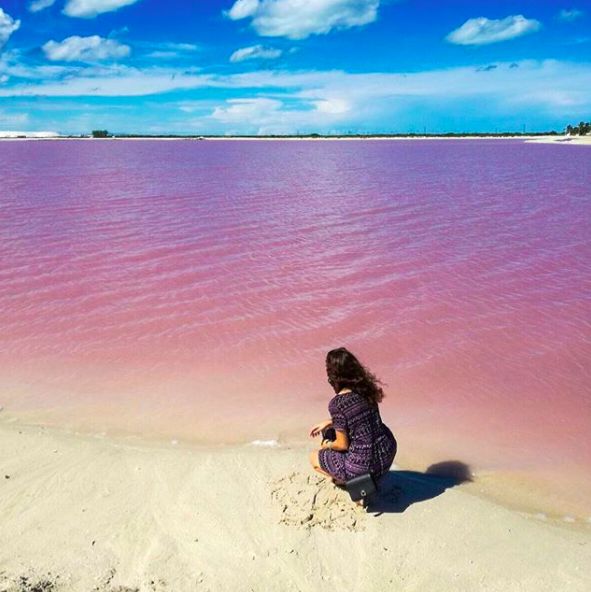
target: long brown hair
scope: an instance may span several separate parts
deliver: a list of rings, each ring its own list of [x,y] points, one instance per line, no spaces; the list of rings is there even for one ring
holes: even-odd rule
[[[385,395],[380,384],[384,384],[357,359],[350,351],[343,347],[328,351],[326,358],[326,369],[329,382],[336,393],[344,388],[348,388],[357,393],[363,396],[372,404],[377,405],[382,400]]]

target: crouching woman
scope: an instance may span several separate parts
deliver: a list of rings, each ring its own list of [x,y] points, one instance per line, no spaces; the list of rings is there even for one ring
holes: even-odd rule
[[[392,432],[382,421],[379,410],[379,404],[385,396],[378,380],[351,352],[342,347],[328,352],[326,359],[326,369],[328,380],[336,394],[329,401],[328,408],[331,419],[318,423],[311,429],[310,436],[314,437],[324,433],[332,427],[336,436],[335,440],[323,439],[320,449],[313,451],[310,455],[310,461],[314,469],[325,476],[331,477],[334,483],[342,484],[353,478],[366,473],[371,473],[377,482],[391,467],[397,451],[397,442]]]

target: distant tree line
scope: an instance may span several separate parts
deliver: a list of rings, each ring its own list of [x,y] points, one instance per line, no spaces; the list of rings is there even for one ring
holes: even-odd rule
[[[566,129],[566,133],[569,135],[586,135],[591,133],[591,122],[585,122],[581,121],[577,126],[567,125]]]
[[[422,133],[413,132],[405,133],[359,133],[350,131],[346,133],[326,134],[313,133],[281,134],[268,134],[264,135],[252,134],[239,134],[234,137],[253,138],[362,138],[368,137],[389,138],[437,138],[444,137],[448,138],[479,137],[509,137],[559,135],[554,129],[546,131],[529,132],[521,131],[481,132],[462,132]],[[160,134],[153,135],[147,134],[116,134],[117,138],[178,138],[193,139],[222,138],[225,136],[215,135],[194,135]],[[584,135],[591,134],[591,122],[580,122],[577,126],[568,125],[564,131],[570,135]],[[105,130],[92,130],[91,134],[92,138],[113,138],[113,134]]]
[[[310,139],[331,138],[439,138],[462,138],[467,137],[471,138],[488,137],[521,137],[559,135],[554,129],[547,131],[529,132],[515,131],[493,132],[457,132],[435,133],[419,133],[415,132],[403,133],[359,133],[353,132],[329,134],[311,133],[285,134],[238,134],[230,137],[261,139],[266,138],[306,138]],[[222,139],[227,136],[212,134],[195,135],[163,134],[141,134],[123,133],[114,135],[104,130],[92,130],[92,137],[98,138],[115,137],[123,139],[128,138],[172,138],[201,140],[211,138],[218,138]]]

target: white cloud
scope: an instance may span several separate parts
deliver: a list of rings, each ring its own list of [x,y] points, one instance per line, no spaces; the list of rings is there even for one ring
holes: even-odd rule
[[[347,113],[350,109],[350,105],[346,100],[339,98],[334,98],[323,99],[315,103],[315,107],[319,112],[333,115]]]
[[[277,111],[282,107],[283,103],[275,99],[263,98],[248,98],[244,99],[231,99],[226,102],[225,106],[215,108],[211,117],[225,123],[233,123],[242,121],[246,119],[259,121],[268,116],[270,112]]]
[[[0,111],[0,125],[3,127],[17,125],[22,125],[27,123],[29,119],[29,115],[26,113],[8,113]]]
[[[268,96],[230,100],[216,107],[209,118],[220,125],[212,129],[216,133],[238,133],[271,134],[322,132],[331,133],[335,130],[387,130],[387,125],[411,126],[428,113],[439,113],[443,116],[455,118],[465,130],[475,118],[466,114],[486,101],[487,109],[484,125],[490,125],[490,119],[509,121],[508,130],[529,113],[535,113],[538,118],[569,118],[571,114],[586,112],[591,106],[591,97],[587,91],[591,65],[551,61],[531,61],[498,63],[494,70],[465,67],[414,73],[379,73],[351,74],[340,71],[295,73],[263,71],[231,76],[219,83],[249,89],[291,89],[287,94],[279,95],[271,90],[262,91]],[[194,121],[195,129],[210,129],[207,118]]]
[[[6,52],[0,58],[0,76],[10,76],[9,84],[0,84],[0,97],[22,97],[10,103],[21,112],[29,109],[27,97],[62,97],[45,105],[61,109],[69,131],[91,130],[92,121],[76,120],[74,105],[82,105],[79,100],[69,102],[65,97],[146,97],[161,95],[157,101],[141,100],[142,109],[119,120],[119,130],[152,129],[152,122],[158,121],[158,131],[266,134],[354,131],[412,131],[418,120],[442,126],[438,131],[488,129],[492,122],[511,130],[525,122],[530,126],[562,125],[563,121],[578,120],[591,110],[591,96],[588,92],[591,64],[548,60],[531,60],[495,62],[495,69],[472,66],[407,73],[350,73],[342,71],[309,71],[261,70],[238,74],[206,74],[196,68],[164,67],[139,68],[121,64],[89,65],[68,62],[43,66],[26,66],[16,62],[17,56]],[[199,99],[194,89],[208,89],[206,101]],[[55,120],[43,118],[44,126],[59,127]],[[102,107],[106,120],[116,116],[106,107]],[[227,101],[220,99],[216,89],[222,89]],[[176,92],[167,99],[163,93]]]
[[[175,51],[159,50],[155,50],[146,54],[146,57],[157,59],[166,59],[177,58],[179,54]]]
[[[205,74],[196,69],[165,67],[139,68],[117,64],[86,66],[80,64],[54,65],[40,68],[8,63],[0,58],[0,75],[11,76],[10,84],[0,85],[0,97],[37,96],[72,97],[91,96],[98,97],[149,96],[175,91],[188,91],[201,88],[226,89],[226,93],[240,93],[241,98],[209,108],[212,115],[206,120],[219,126],[225,121],[228,129],[251,133],[291,133],[297,130],[328,131],[350,124],[354,129],[383,128],[385,121],[403,121],[398,113],[407,113],[405,121],[415,121],[417,112],[440,112],[464,120],[467,104],[474,110],[486,100],[488,119],[503,115],[512,120],[518,114],[535,113],[537,117],[575,117],[591,108],[591,96],[588,92],[591,64],[547,60],[543,61],[497,62],[494,70],[472,66],[411,73],[349,73],[341,71],[301,71],[297,72],[262,70],[247,73],[223,75]],[[187,104],[185,112],[196,111],[195,106]]]
[[[103,38],[97,35],[87,37],[73,36],[67,38],[60,42],[51,40],[44,44],[42,48],[47,58],[52,61],[80,61],[89,62],[127,57],[130,53],[130,47],[112,39]]]
[[[572,22],[580,18],[584,15],[584,11],[574,8],[572,9],[565,9],[561,10],[558,16],[559,19],[566,22]]]
[[[19,29],[20,25],[20,20],[16,20],[6,13],[0,7],[0,49],[5,45],[12,33]]]
[[[448,34],[446,38],[451,43],[463,45],[480,45],[494,43],[509,40],[530,33],[538,31],[541,27],[541,23],[534,19],[528,19],[521,15],[513,15],[505,18],[496,20],[483,17],[469,19],[462,26]]]
[[[93,18],[100,14],[117,10],[122,7],[130,5],[135,3],[140,0],[68,0],[63,12],[70,17]]]
[[[274,59],[279,58],[282,54],[282,50],[273,48],[268,48],[261,45],[252,46],[243,48],[237,50],[231,55],[230,60],[232,62],[237,62],[254,59]]]
[[[187,43],[163,42],[150,43],[142,42],[138,42],[133,45],[149,51],[145,55],[145,57],[160,59],[168,59],[173,58],[186,57],[201,49],[199,45]]]
[[[28,6],[28,10],[33,13],[38,12],[50,7],[54,4],[56,0],[32,0]]]
[[[198,125],[210,120],[222,125],[221,131],[226,134],[241,133],[261,135],[273,134],[277,135],[294,133],[300,130],[305,131],[312,129],[324,128],[328,125],[333,125],[341,119],[340,114],[329,112],[319,109],[313,104],[298,105],[289,107],[283,101],[262,97],[252,98],[230,99],[215,107],[209,116],[193,122]]]
[[[172,68],[158,68],[140,69],[119,65],[111,65],[107,67],[89,67],[73,66],[69,68],[55,67],[55,73],[45,69],[45,80],[41,82],[37,80],[42,77],[36,68],[25,68],[17,66],[6,66],[4,70],[8,75],[30,78],[33,82],[23,83],[7,88],[0,88],[0,96],[44,96],[67,97],[92,96],[113,97],[154,95],[174,90],[191,89],[208,86],[219,86],[211,77]],[[4,71],[0,64],[0,72]]]
[[[198,45],[190,43],[165,42],[164,42],[157,44],[159,48],[166,49],[175,51],[186,52],[192,52],[197,51],[201,48]]]
[[[227,15],[233,20],[239,20],[251,16],[255,14],[259,7],[259,0],[237,0],[227,13]]]
[[[21,61],[21,53],[15,50],[3,52],[0,56],[0,73],[16,79],[20,79],[29,83],[32,81],[51,81],[61,76],[74,75],[76,70],[70,64],[69,66],[49,64],[26,64]]]
[[[380,0],[237,0],[226,14],[230,19],[237,20],[247,18],[252,18],[251,25],[260,36],[285,37],[292,39],[303,39],[314,34],[328,34],[331,30],[345,29],[368,24],[376,20]]]
[[[526,60],[518,62],[497,63],[494,71],[473,67],[461,67],[412,73],[369,73],[351,74],[340,71],[291,73],[285,72],[261,71],[231,76],[231,83],[242,88],[272,88],[295,89],[289,96],[309,102],[317,110],[346,112],[352,116],[364,112],[375,112],[380,108],[395,110],[399,104],[409,104],[425,101],[443,102],[447,105],[472,100],[482,101],[485,97],[496,108],[521,103],[537,109],[556,110],[555,115],[568,105],[591,108],[591,96],[587,91],[589,78],[591,74],[591,64],[562,62],[553,60]],[[561,90],[560,96],[551,90],[557,88]]]

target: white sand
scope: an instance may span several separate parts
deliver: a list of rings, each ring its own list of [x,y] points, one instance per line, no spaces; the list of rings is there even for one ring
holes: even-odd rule
[[[22,131],[4,130],[0,130],[0,139],[40,139],[59,138],[59,133],[52,131]]]
[[[544,136],[536,138],[532,138],[525,141],[535,143],[557,144],[572,145],[582,145],[591,146],[591,136],[564,136]]]
[[[1,419],[0,424],[0,591],[76,592],[185,591],[304,591],[330,588],[345,591],[423,590],[428,591],[587,591],[591,589],[591,525],[549,523],[543,516],[527,516],[476,496],[476,483],[455,486],[435,497],[412,504],[403,512],[367,513],[354,505],[346,495],[308,467],[308,447],[252,446],[197,448],[178,443],[155,443],[74,435]],[[385,500],[401,499],[393,488],[382,494]]]

